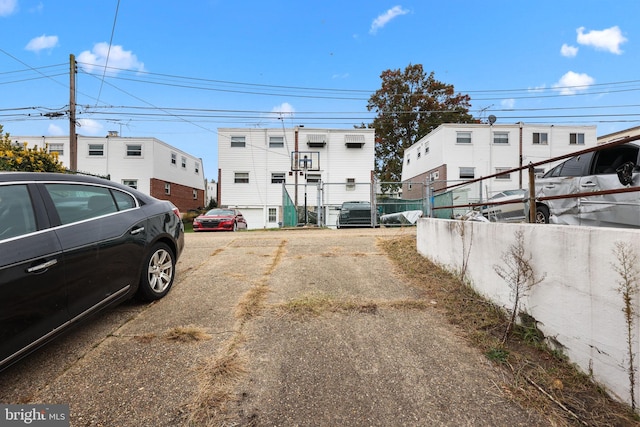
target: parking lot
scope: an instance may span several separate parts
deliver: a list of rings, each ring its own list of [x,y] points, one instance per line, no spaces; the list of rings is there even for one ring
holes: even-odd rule
[[[153,304],[126,303],[95,318],[0,374],[0,403],[69,403],[73,426],[274,425],[546,425],[542,415],[523,409],[503,395],[499,374],[482,355],[465,344],[441,315],[429,307],[429,296],[407,284],[375,242],[414,232],[414,228],[306,230],[187,234],[185,250],[178,264],[177,282],[167,297]]]

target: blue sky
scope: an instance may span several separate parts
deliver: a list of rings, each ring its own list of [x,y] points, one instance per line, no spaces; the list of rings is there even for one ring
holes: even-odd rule
[[[206,177],[217,177],[217,127],[268,128],[301,125],[308,127],[347,128],[373,120],[366,107],[368,97],[381,86],[380,74],[386,69],[403,69],[410,64],[421,64],[438,79],[471,96],[472,114],[480,119],[495,114],[498,123],[542,123],[598,125],[598,136],[640,124],[640,25],[640,1],[552,0],[525,1],[509,0],[409,1],[193,0],[0,0],[0,122],[11,135],[69,135],[68,117],[48,118],[43,114],[67,111],[69,102],[69,57],[74,54],[78,63],[77,94],[79,134],[103,136],[113,129],[126,137],[155,137],[203,159]]]

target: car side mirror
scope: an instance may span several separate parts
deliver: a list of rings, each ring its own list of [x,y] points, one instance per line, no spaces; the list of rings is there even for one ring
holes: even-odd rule
[[[630,185],[633,181],[633,172],[635,165],[633,162],[626,162],[617,168],[616,170],[620,183],[625,186]]]

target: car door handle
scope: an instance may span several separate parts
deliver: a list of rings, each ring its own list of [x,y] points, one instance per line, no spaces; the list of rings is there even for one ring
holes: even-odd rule
[[[131,230],[130,234],[135,235],[140,233],[144,231],[144,227],[140,227]]]
[[[27,271],[29,273],[37,273],[43,271],[56,264],[57,264],[57,260],[53,259],[44,263],[28,268]]]
[[[586,182],[580,185],[583,187],[594,187],[597,185],[593,182],[589,181],[590,182]]]

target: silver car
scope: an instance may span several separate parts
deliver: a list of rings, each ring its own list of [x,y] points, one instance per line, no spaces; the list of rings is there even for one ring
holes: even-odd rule
[[[548,223],[576,225],[640,228],[640,164],[640,146],[632,143],[628,143],[592,152],[582,154],[571,158],[553,168],[535,182],[536,210],[536,223]],[[576,194],[568,199],[562,196]],[[525,207],[528,214],[528,202]]]

